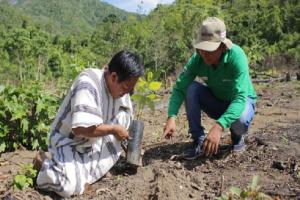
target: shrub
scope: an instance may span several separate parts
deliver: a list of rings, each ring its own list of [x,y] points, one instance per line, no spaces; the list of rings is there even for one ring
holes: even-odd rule
[[[49,130],[50,124],[55,117],[55,113],[59,104],[59,98],[43,90],[40,84],[36,82],[29,82],[21,84],[20,86],[5,86],[0,89],[0,152],[16,150],[15,149],[22,145],[28,149],[35,149],[40,148],[45,149],[47,145],[47,133]]]

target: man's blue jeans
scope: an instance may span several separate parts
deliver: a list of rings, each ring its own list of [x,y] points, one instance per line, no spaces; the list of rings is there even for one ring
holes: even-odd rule
[[[201,111],[204,111],[210,117],[214,119],[218,119],[226,110],[231,103],[227,101],[222,101],[218,99],[212,93],[208,87],[198,82],[194,81],[188,86],[187,93],[185,103],[187,115],[189,126],[189,133],[191,134],[194,141],[203,140],[204,138],[204,132],[203,128],[201,124]],[[233,144],[237,144],[240,140],[242,136],[248,132],[249,126],[253,118],[255,110],[255,103],[252,98],[247,98],[246,106],[244,110],[239,119],[232,123],[230,129],[231,137]]]

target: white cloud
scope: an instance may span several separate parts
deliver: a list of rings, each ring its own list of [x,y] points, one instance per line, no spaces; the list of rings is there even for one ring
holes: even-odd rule
[[[169,4],[174,2],[176,0],[103,0],[103,1],[111,4],[121,9],[123,9],[130,12],[141,12],[147,14],[159,4]],[[142,10],[140,8],[141,6]]]

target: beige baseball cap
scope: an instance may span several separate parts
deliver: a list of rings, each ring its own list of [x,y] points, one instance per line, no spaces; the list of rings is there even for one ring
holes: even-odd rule
[[[218,18],[214,17],[210,17],[205,19],[202,23],[199,33],[198,37],[193,45],[195,49],[200,49],[206,51],[213,51],[217,49],[219,47],[221,43],[224,43],[229,50],[233,46],[232,41],[227,38],[226,37],[226,27],[223,21]]]

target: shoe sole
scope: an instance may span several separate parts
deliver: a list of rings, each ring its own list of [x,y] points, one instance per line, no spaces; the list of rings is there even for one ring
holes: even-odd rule
[[[241,146],[243,147],[239,147],[235,149],[234,146],[232,151],[237,153],[244,152],[246,149],[246,145]]]

